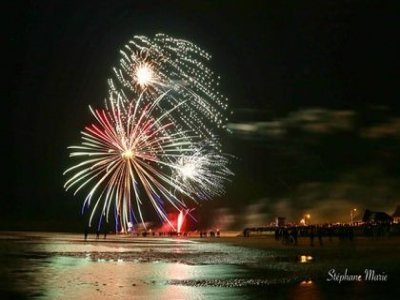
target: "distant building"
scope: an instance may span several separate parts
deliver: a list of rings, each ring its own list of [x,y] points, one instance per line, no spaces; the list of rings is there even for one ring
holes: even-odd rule
[[[279,227],[285,226],[285,217],[276,217],[275,221],[275,225]]]
[[[391,216],[384,212],[375,212],[368,209],[366,209],[362,220],[363,222],[376,223],[389,223],[393,221],[393,219]]]
[[[394,213],[392,214],[393,222],[398,223],[400,223],[400,205],[398,205]]]

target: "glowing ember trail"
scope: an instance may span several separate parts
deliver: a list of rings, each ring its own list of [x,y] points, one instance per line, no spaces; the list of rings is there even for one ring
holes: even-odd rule
[[[180,233],[181,233],[182,226],[184,221],[184,218],[183,211],[181,210],[178,216],[177,221],[177,232]]]
[[[184,226],[188,215],[189,216],[190,216],[192,220],[196,221],[194,217],[190,214],[194,209],[181,209],[179,213],[177,219],[177,232],[178,234],[182,233],[183,230],[184,232]]]

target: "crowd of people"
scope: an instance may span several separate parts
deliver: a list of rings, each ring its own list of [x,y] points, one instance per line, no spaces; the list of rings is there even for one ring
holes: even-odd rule
[[[146,237],[150,236],[154,237],[158,236],[159,237],[173,237],[182,236],[187,237],[191,234],[190,233],[185,231],[186,232],[169,231],[167,232],[163,231],[159,231],[157,232],[153,230],[148,230],[150,231],[132,231],[131,234],[132,235],[139,237]],[[209,231],[201,230],[199,232],[199,236],[200,238],[211,237],[220,237],[220,231],[218,228],[217,230],[213,230]],[[100,239],[100,235],[103,235],[103,239],[106,239],[107,235],[107,230],[105,230],[101,231],[97,229],[95,232],[96,236],[96,239]],[[84,231],[84,239],[87,240],[89,233],[89,227],[86,227]]]
[[[322,246],[325,238],[331,241],[335,237],[342,241],[347,240],[352,241],[357,233],[357,236],[361,236],[377,238],[387,236],[389,236],[393,230],[394,226],[393,224],[383,223],[366,223],[361,225],[337,224],[314,225],[302,226],[291,226],[269,227],[245,228],[243,231],[243,237],[249,237],[251,233],[259,234],[263,232],[274,231],[275,240],[282,242],[284,244],[290,244],[297,245],[299,237],[304,237],[309,238],[310,246],[314,246],[317,239],[319,245]]]
[[[342,240],[347,239],[351,241],[354,237],[354,231],[352,226],[331,227],[327,227],[316,225],[317,226],[305,226],[299,227],[295,226],[291,227],[279,227],[275,229],[275,239],[285,244],[292,244],[297,245],[298,241],[298,237],[308,237],[310,241],[310,246],[314,246],[314,241],[317,237],[318,243],[321,247],[323,244],[323,238],[326,237],[331,241],[334,236],[338,237]]]

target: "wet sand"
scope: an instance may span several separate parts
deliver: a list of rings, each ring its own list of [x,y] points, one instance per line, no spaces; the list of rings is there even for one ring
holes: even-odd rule
[[[338,292],[345,299],[378,299],[395,293],[400,279],[400,238],[396,237],[377,240],[359,238],[354,241],[323,240],[325,245],[310,247],[308,239],[300,239],[297,246],[284,245],[269,236],[244,238],[240,237],[203,238],[174,238],[154,237],[140,238],[123,235],[108,235],[105,241],[102,236],[97,240],[92,234],[87,242],[83,240],[83,235],[59,233],[0,232],[0,290],[1,298],[76,299],[204,299],[252,299],[265,298],[278,299],[306,299],[337,298]],[[333,268],[342,272],[347,268],[352,273],[361,273],[367,268],[388,274],[388,282],[327,282],[328,271]]]

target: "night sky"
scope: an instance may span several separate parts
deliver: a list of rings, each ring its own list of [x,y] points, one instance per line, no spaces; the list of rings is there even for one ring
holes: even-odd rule
[[[348,221],[348,212],[352,207],[382,210],[392,213],[396,205],[400,203],[400,154],[399,57],[400,15],[394,1],[388,4],[381,1],[345,1],[341,5],[330,1],[315,2],[311,5],[281,1],[107,1],[25,1],[6,8],[5,45],[8,52],[3,58],[6,95],[3,99],[3,114],[12,116],[8,126],[11,140],[3,139],[7,155],[3,155],[7,176],[6,186],[2,189],[0,229],[75,230],[81,228],[80,210],[84,194],[73,195],[63,191],[63,171],[71,164],[66,147],[80,142],[80,130],[91,121],[88,105],[102,106],[107,90],[106,79],[111,76],[112,66],[118,64],[119,50],[133,35],[153,35],[160,32],[193,41],[213,55],[211,66],[221,77],[221,90],[230,98],[230,109],[234,112],[228,125],[233,134],[223,136],[225,152],[235,155],[231,168],[237,174],[228,185],[226,196],[203,204],[198,210],[200,223],[235,228],[245,225],[270,223],[277,214],[297,222],[305,212],[311,212],[314,221]]]

